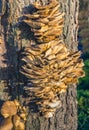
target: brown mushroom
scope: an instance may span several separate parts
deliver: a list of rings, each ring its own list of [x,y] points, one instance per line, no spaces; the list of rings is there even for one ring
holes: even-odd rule
[[[12,130],[13,126],[12,119],[12,117],[7,117],[9,118],[5,118],[0,124],[0,130]]]
[[[15,130],[25,130],[25,124],[24,123],[26,122],[21,122],[21,118],[17,115],[14,115],[13,118],[13,122]]]
[[[1,115],[5,118],[15,115],[17,112],[17,108],[14,102],[12,101],[7,101],[3,103],[1,110]]]

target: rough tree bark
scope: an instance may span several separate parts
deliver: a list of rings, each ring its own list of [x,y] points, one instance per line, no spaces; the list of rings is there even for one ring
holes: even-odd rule
[[[27,32],[24,29],[21,36],[19,36],[19,32],[17,27],[18,23],[18,18],[21,18],[23,10],[28,6],[35,1],[41,1],[39,0],[0,0],[0,7],[2,7],[0,11],[0,18],[1,16],[0,26],[2,38],[4,38],[4,42],[0,45],[0,55],[0,99],[1,101],[9,99],[19,98],[19,99],[22,103],[24,99],[22,98],[21,94],[23,94],[22,85],[23,87],[24,83],[22,83],[23,77],[18,73],[19,67],[19,51],[23,48],[21,47],[28,46],[29,44],[29,38],[26,38],[24,31]],[[42,117],[38,117],[38,115],[31,113],[28,116],[27,122],[26,125],[26,130],[77,130],[77,108],[76,89],[76,85],[71,84],[68,89],[66,93],[60,95],[60,98],[62,102],[62,107],[56,111],[56,113],[54,117],[50,119],[45,119]],[[68,48],[75,51],[76,50],[78,45],[77,42],[78,20],[78,16],[79,0],[58,0],[61,4],[61,10],[65,12],[65,22],[63,34],[63,39]],[[40,0],[44,3],[42,4],[47,4],[49,0]],[[5,91],[6,89],[7,88],[9,94]]]

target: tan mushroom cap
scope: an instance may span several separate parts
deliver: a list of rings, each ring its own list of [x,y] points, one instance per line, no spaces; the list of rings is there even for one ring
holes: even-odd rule
[[[12,130],[13,126],[11,117],[7,117],[9,118],[5,118],[0,124],[0,130]]]
[[[21,120],[19,116],[18,115],[14,115],[13,117],[13,121],[15,129],[18,130],[25,130],[25,126],[24,122],[21,122]]]
[[[12,101],[6,101],[3,105],[1,109],[1,115],[5,118],[15,115],[17,112],[17,108],[14,102]]]
[[[20,122],[20,117],[18,115],[14,115],[13,118],[13,122],[15,127],[17,128]]]

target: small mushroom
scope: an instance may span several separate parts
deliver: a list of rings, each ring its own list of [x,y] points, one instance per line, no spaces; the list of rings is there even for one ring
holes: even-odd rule
[[[20,103],[16,100],[14,100],[14,104],[18,107],[20,106]]]
[[[4,102],[4,104],[2,106],[1,111],[1,115],[5,118],[15,115],[17,113],[17,109],[15,103],[12,101],[8,101]]]
[[[12,117],[7,117],[9,118],[5,118],[0,124],[0,130],[12,130],[13,126],[12,119]]]
[[[21,120],[19,116],[18,115],[14,115],[13,118],[13,122],[15,130],[25,130],[25,126],[24,122],[21,122]]]
[[[15,128],[17,128],[20,122],[20,117],[18,115],[14,115],[13,118],[13,123]]]
[[[20,114],[21,120],[22,118],[25,122],[26,120],[26,113],[22,113]]]

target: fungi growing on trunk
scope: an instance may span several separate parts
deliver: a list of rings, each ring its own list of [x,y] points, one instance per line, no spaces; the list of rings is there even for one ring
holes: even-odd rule
[[[59,8],[60,6],[58,2],[53,0],[52,2],[47,5],[41,5],[36,2],[35,4],[34,2],[34,6],[36,9],[35,13],[29,14],[24,14],[25,18],[23,21],[31,27],[31,31],[35,32],[34,33],[34,38],[36,39],[37,45],[32,45],[24,50],[23,55],[24,53],[24,57],[22,59],[25,63],[22,67],[21,73],[25,75],[30,81],[31,84],[30,87],[27,86],[23,88],[27,91],[29,97],[29,102],[35,100],[39,110],[46,118],[49,118],[53,116],[57,108],[57,107],[61,107],[61,102],[59,98],[59,94],[66,92],[67,88],[69,84],[77,83],[79,78],[83,76],[84,76],[84,72],[82,69],[84,65],[82,59],[80,59],[81,53],[82,52],[75,51],[77,52],[72,52],[68,49],[59,36],[61,36],[63,28],[63,24],[64,18],[63,19],[64,13],[59,12]],[[33,93],[33,97],[32,98],[29,96],[32,92]]]

